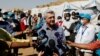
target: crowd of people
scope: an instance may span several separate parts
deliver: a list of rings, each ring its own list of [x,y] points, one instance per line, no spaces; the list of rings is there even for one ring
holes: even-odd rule
[[[18,49],[21,48],[33,46],[31,47],[36,48],[37,52],[39,52],[39,54],[35,56],[100,56],[100,39],[99,41],[100,36],[100,32],[99,30],[100,24],[99,19],[100,21],[100,14],[98,17],[98,21],[95,25],[91,23],[91,15],[87,13],[81,13],[73,11],[72,13],[66,12],[65,11],[63,16],[57,16],[57,20],[55,17],[55,12],[51,10],[48,10],[46,11],[44,17],[42,13],[38,13],[38,14],[31,15],[31,10],[26,11],[28,12],[18,11],[16,10],[12,12],[13,11],[7,11],[3,13],[2,12],[1,13],[2,9],[0,9],[0,29],[3,29],[10,33],[13,37],[12,38],[18,39],[22,39],[27,40],[27,38],[31,38],[33,40],[28,42],[13,42],[10,40],[3,38],[5,37],[1,37],[2,35],[0,34],[0,56],[8,56],[6,55],[14,56],[18,56]],[[94,26],[98,26],[98,30],[96,27]],[[3,54],[5,53],[5,50],[7,55]],[[12,52],[13,49],[13,54],[11,54]],[[7,50],[9,51],[6,51]],[[10,54],[7,54],[8,53]]]

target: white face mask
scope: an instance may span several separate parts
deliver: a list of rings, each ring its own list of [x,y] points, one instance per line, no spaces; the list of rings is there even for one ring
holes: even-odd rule
[[[100,20],[98,20],[98,23],[100,23]]]
[[[10,17],[7,18],[10,19]]]
[[[85,21],[81,20],[82,25],[85,23],[83,22]]]
[[[5,14],[4,16],[3,14],[3,18],[6,18]]]
[[[70,19],[70,17],[66,17],[66,19]]]
[[[72,18],[76,16],[71,16]]]
[[[75,22],[79,21],[77,20],[79,19],[74,19]]]
[[[69,21],[70,19],[70,17],[66,17],[66,19],[64,20]]]

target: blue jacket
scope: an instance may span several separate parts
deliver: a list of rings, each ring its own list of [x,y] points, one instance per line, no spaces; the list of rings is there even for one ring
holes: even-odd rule
[[[0,28],[2,28],[6,30],[11,34],[13,33],[13,28],[8,22],[4,21],[0,21]]]

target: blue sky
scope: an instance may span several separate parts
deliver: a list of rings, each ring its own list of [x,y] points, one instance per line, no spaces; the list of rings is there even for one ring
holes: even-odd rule
[[[46,4],[57,0],[0,0],[0,8],[7,9],[19,8],[30,9],[31,9],[37,6],[37,5]]]

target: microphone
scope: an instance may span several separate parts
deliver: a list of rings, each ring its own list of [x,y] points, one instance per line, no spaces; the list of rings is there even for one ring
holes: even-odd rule
[[[46,34],[46,31],[42,29],[41,32],[42,34]]]
[[[59,53],[58,50],[55,45],[56,45],[55,40],[51,39],[48,41],[48,47],[47,45],[46,49],[45,53],[46,51],[46,56],[52,56],[54,54],[52,53],[57,53],[58,54]]]
[[[42,38],[46,35],[46,31],[42,29],[39,33],[39,37],[43,37]]]
[[[50,39],[48,44],[50,48],[54,48],[55,46],[55,41],[52,39]]]
[[[55,35],[58,39],[59,38],[60,34],[57,32],[56,31]]]
[[[39,33],[39,40],[38,47],[38,51],[45,50],[45,44],[46,44],[48,40],[48,35],[47,37],[46,32],[43,28]]]
[[[57,38],[57,40],[58,44],[62,44],[62,38],[61,40],[62,37],[59,32],[56,32],[55,35]]]
[[[46,32],[43,28],[39,33],[40,40],[47,39],[48,39],[48,35],[47,37]]]
[[[65,52],[70,49],[69,45],[67,48],[64,44],[65,44],[64,40],[63,42],[61,38],[63,37],[59,35],[61,34],[57,32],[56,31],[55,35],[58,39],[57,40],[58,44],[57,47],[63,51],[64,52]]]

